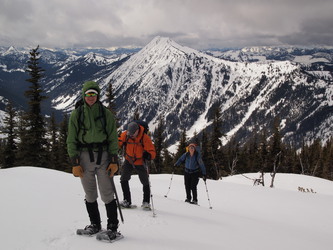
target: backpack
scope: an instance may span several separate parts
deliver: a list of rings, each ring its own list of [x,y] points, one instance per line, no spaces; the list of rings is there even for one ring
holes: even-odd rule
[[[140,120],[134,120],[134,122],[135,122],[139,125],[141,125],[144,129],[144,133],[148,135],[150,133],[148,123],[144,121]]]
[[[143,140],[144,134],[148,135],[149,137],[150,130],[149,132],[149,127],[147,122],[140,120],[136,120],[132,121],[143,127],[144,128],[143,135],[140,139],[140,142],[136,144],[141,144],[143,147]],[[127,141],[123,142],[123,153],[125,157],[126,154],[126,147],[128,142],[128,138],[126,135],[126,140]],[[128,123],[126,126],[126,130],[128,125]]]

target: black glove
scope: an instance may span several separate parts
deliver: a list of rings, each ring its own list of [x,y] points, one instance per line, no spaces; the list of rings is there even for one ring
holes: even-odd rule
[[[143,154],[143,159],[147,160],[151,160],[151,154],[146,151],[144,151]]]
[[[206,181],[206,175],[203,175],[202,177],[203,181],[207,182]]]

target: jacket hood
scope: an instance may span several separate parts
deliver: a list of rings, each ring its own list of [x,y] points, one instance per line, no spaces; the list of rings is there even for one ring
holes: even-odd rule
[[[82,93],[83,98],[84,98],[85,92],[90,89],[93,89],[97,91],[98,93],[98,98],[100,95],[100,91],[101,91],[97,83],[93,81],[86,81],[83,86]]]

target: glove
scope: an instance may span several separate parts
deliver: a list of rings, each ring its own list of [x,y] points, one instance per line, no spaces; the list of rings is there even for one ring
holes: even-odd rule
[[[206,175],[203,175],[202,178],[205,183],[206,181]]]
[[[115,163],[110,163],[107,169],[107,174],[108,172],[109,177],[113,177],[114,175],[118,170],[118,165]]]
[[[71,157],[70,160],[72,164],[72,172],[75,177],[79,177],[82,178],[83,176],[83,172],[84,172],[82,167],[80,166],[79,161],[79,157],[77,156],[73,156],[75,157]]]
[[[143,154],[143,159],[147,160],[151,160],[151,154],[146,151],[144,151]]]
[[[72,167],[72,172],[75,177],[79,177],[82,178],[83,176],[83,168],[79,165],[75,166]]]
[[[118,159],[117,155],[114,154],[109,156],[109,165],[106,170],[109,176],[111,177],[115,176],[114,175],[118,170]]]

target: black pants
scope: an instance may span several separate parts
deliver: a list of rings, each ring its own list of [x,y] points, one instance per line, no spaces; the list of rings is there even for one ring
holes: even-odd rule
[[[141,183],[142,183],[143,187],[143,202],[147,202],[150,203],[150,189],[148,175],[146,168],[142,165],[134,165],[130,164],[126,159],[122,168],[121,176],[120,180],[123,193],[124,200],[128,201],[131,205],[131,196],[129,184],[129,181],[131,178],[132,173],[133,169],[137,172]]]
[[[193,201],[198,201],[197,198],[197,187],[199,180],[200,172],[196,172],[192,173],[185,172],[184,174],[184,178],[186,194],[186,199],[190,201],[193,195]]]

